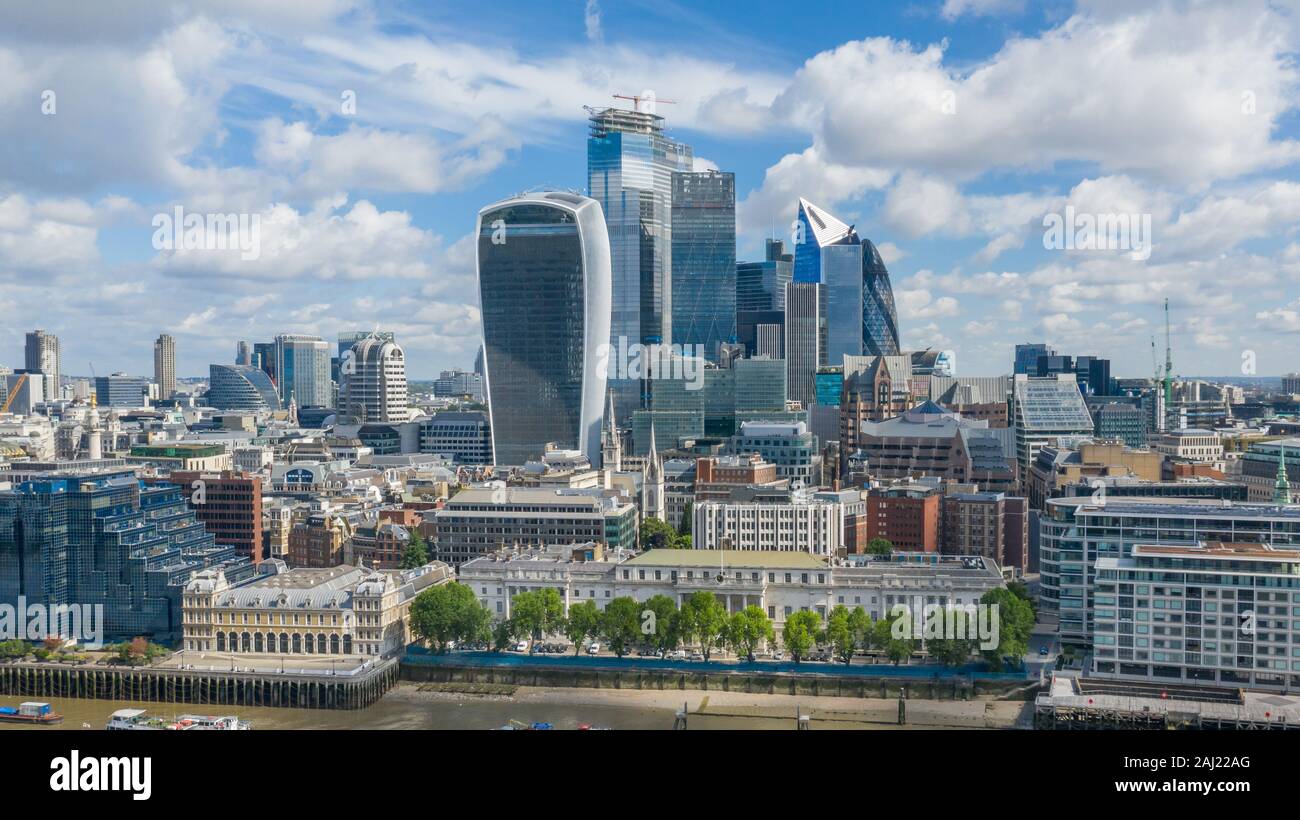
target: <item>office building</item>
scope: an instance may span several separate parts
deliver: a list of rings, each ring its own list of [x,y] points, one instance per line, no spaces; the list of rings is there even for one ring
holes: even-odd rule
[[[263,573],[241,583],[233,583],[225,572],[216,569],[197,573],[184,589],[184,649],[205,652],[229,652],[347,658],[359,656],[377,659],[401,653],[415,637],[409,625],[409,609],[416,596],[425,590],[455,580],[451,569],[436,562],[411,570],[386,570],[346,565],[328,568],[289,568],[272,561]]]
[[[1282,393],[1290,396],[1300,395],[1300,373],[1290,373],[1282,376]]]
[[[273,411],[281,409],[281,402],[276,387],[264,370],[255,366],[211,364],[209,368],[209,390],[207,394],[207,404],[211,407],[223,410],[256,411]]]
[[[840,556],[843,551],[843,505],[837,502],[798,497],[784,503],[710,501],[697,503],[693,511],[693,546],[701,550],[750,550],[806,553],[826,557]]]
[[[981,490],[1002,492],[1015,490],[1017,473],[1014,462],[1005,456],[1002,442],[987,426],[987,422],[970,420],[928,401],[906,411],[897,417],[879,422],[862,421],[855,458],[864,462],[872,477],[893,479],[933,477],[963,484],[978,484]]]
[[[371,335],[356,342],[345,357],[345,365],[342,369],[339,402],[341,414],[351,423],[405,423],[409,416],[405,352],[397,343]]]
[[[804,409],[814,405],[816,400],[815,374],[819,366],[827,364],[826,289],[818,283],[792,282],[787,287],[784,323],[784,349],[787,372],[787,400],[799,402]]]
[[[732,454],[741,455],[755,453],[776,466],[777,477],[794,482],[796,486],[816,486],[820,484],[821,468],[821,457],[818,439],[810,432],[804,422],[783,423],[760,421],[742,422],[739,433],[729,440],[729,449]]]
[[[467,397],[476,402],[485,402],[485,396],[482,374],[475,372],[469,372],[456,369],[441,371],[439,377],[433,381],[433,396],[453,398]]]
[[[1214,430],[1196,429],[1168,429],[1154,438],[1154,449],[1165,457],[1167,462],[1207,465],[1211,469],[1222,474],[1226,469],[1222,437]]]
[[[1279,548],[1300,549],[1300,505],[1235,504],[1216,499],[1105,498],[1103,504],[1090,497],[1049,499],[1041,517],[1039,539],[1041,583],[1040,611],[1059,617],[1061,639],[1066,643],[1089,644],[1093,633],[1095,564],[1101,557],[1131,558],[1134,544],[1192,546],[1205,541],[1264,544]]]
[[[237,351],[234,363],[237,365],[250,366],[253,364],[253,349],[249,342],[241,340],[237,345]]]
[[[1092,436],[1093,423],[1074,375],[1070,373],[1046,378],[1036,378],[1019,374],[1014,377],[1012,412],[1015,434],[1018,474],[1024,479],[1039,449],[1060,436]]]
[[[155,342],[153,350],[154,360],[154,380],[158,387],[158,399],[170,399],[176,390],[175,340],[170,334],[161,334]]]
[[[1294,503],[1300,501],[1300,436],[1277,440],[1253,443],[1240,457],[1240,480],[1248,487],[1249,501],[1270,501],[1276,496],[1279,478],[1285,478]]]
[[[35,415],[37,406],[46,401],[45,385],[48,379],[43,374],[32,372],[22,372],[24,373],[0,375],[0,408],[6,408],[8,413],[23,416]]]
[[[775,359],[784,359],[785,327],[785,310],[738,310],[736,316],[737,342],[749,356],[764,356]],[[784,305],[785,288],[782,292],[782,302]]]
[[[664,135],[663,118],[653,113],[652,107],[639,100],[635,110],[608,108],[591,111],[587,144],[588,194],[599,203],[607,229],[612,289],[609,344],[665,344],[672,341],[673,298],[672,289],[672,177],[675,172],[692,172],[693,154],[691,148]],[[639,379],[614,378],[610,388],[614,390],[616,411],[621,418],[630,418],[633,411],[644,406]]]
[[[181,487],[196,517],[214,537],[216,544],[234,547],[237,554],[246,557],[255,564],[270,556],[263,554],[263,532],[262,483],[260,478],[230,470],[215,472],[177,470],[170,473],[168,481]]]
[[[477,256],[487,386],[495,465],[520,465],[540,458],[549,445],[581,451],[593,464],[599,460],[601,423],[606,399],[606,376],[620,369],[615,354],[596,341],[608,338],[611,313],[610,243],[599,202],[586,197],[553,192],[522,195],[487,206],[479,212]]]
[[[0,493],[0,603],[14,608],[20,596],[30,602],[54,605],[102,605],[104,635],[107,640],[128,640],[142,636],[161,643],[172,643],[181,637],[181,589],[196,571],[222,565],[233,577],[248,577],[254,567],[231,547],[220,546],[187,506],[183,489],[168,483],[144,487],[131,471],[33,478]]]
[[[1108,402],[1094,407],[1090,406],[1094,420],[1094,431],[1098,438],[1110,440],[1118,440],[1133,448],[1142,447],[1146,442],[1147,418],[1139,403],[1127,402]]]
[[[794,282],[819,283],[826,289],[827,328],[827,363],[838,362],[844,355],[897,355],[900,351],[897,317],[888,271],[874,244],[859,237],[855,229],[801,197],[798,210],[794,270]]]
[[[638,516],[636,506],[617,497],[604,495],[601,491],[517,488],[465,488],[448,500],[442,508],[426,516],[421,529],[430,545],[430,556],[455,566],[505,545],[541,546],[601,542],[609,549],[636,549]]]
[[[1043,510],[1047,500],[1062,495],[1065,487],[1080,484],[1090,484],[1103,479],[1126,478],[1141,482],[1161,482],[1163,455],[1147,448],[1131,448],[1118,441],[1079,441],[1072,447],[1056,444],[1044,445],[1036,454],[1023,484],[1032,509]]]
[[[964,418],[987,422],[989,429],[1005,429],[1010,427],[1010,400],[1012,393],[1012,379],[1006,376],[990,377],[948,377],[935,374],[930,376],[928,382],[929,398],[943,407],[958,413]]]
[[[420,452],[445,455],[456,465],[486,465],[492,463],[492,445],[488,414],[484,411],[445,411],[419,420],[420,442]]]
[[[53,401],[59,398],[61,385],[60,367],[61,363],[61,354],[59,338],[40,329],[26,333],[25,344],[25,370],[43,375],[44,400]]]
[[[895,550],[916,553],[934,553],[939,550],[942,520],[941,516],[942,492],[938,485],[907,481],[870,489],[866,498],[865,539],[854,552],[862,554],[872,540],[879,538],[889,541]]]
[[[844,356],[842,392],[838,404],[839,410],[838,437],[845,451],[852,452],[862,447],[863,422],[878,422],[900,416],[915,404],[909,356],[905,354],[892,356]]]
[[[671,211],[671,264],[672,344],[686,346],[717,364],[722,345],[736,342],[736,258],[735,179],[733,173],[712,171],[678,172],[672,174]]]
[[[1056,356],[1056,351],[1045,343],[1024,343],[1015,345],[1015,354],[1013,375],[1028,375],[1037,371],[1037,362],[1041,356]]]
[[[287,408],[291,400],[299,407],[334,407],[333,383],[331,377],[330,346],[318,336],[286,334],[276,337],[274,349],[275,359],[275,378],[281,405]]]
[[[115,373],[108,376],[101,376],[94,379],[96,399],[97,404],[102,407],[137,409],[148,406],[149,387],[150,383],[148,379],[128,376],[122,373]]]
[[[765,260],[761,262],[738,262],[736,274],[736,312],[756,312],[775,311],[780,312],[784,310],[786,285],[793,280],[794,255],[786,252],[783,239],[767,239],[765,245]]]

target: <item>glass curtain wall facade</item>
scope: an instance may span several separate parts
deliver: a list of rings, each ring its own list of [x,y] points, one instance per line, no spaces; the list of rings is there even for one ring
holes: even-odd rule
[[[591,112],[588,142],[588,192],[601,206],[606,222],[611,263],[612,291],[610,340],[616,347],[621,336],[627,344],[660,344],[672,341],[672,173],[692,171],[692,149],[663,135],[663,118],[647,112],[610,108]],[[609,384],[615,395],[615,416],[630,419],[632,411],[645,406],[644,384],[634,380],[614,379]]]
[[[207,402],[210,407],[225,410],[282,410],[276,388],[269,376],[259,368],[245,365],[229,365],[211,364]]]
[[[720,344],[737,342],[736,319],[736,262],[735,179],[732,173],[710,171],[697,173],[673,173],[672,178],[672,343],[693,346],[690,350],[703,353],[709,361],[718,362]]]
[[[599,463],[600,437],[607,374],[619,364],[601,354],[610,334],[610,247],[599,202],[583,196],[554,192],[518,196],[484,208],[479,214],[477,256],[487,390],[495,464],[517,466],[541,458],[548,444],[581,451],[594,463]]]

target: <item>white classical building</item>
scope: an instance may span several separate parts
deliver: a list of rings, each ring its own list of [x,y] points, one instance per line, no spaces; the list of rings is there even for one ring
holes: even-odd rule
[[[593,545],[571,545],[561,548],[500,552],[472,560],[460,566],[458,579],[469,586],[495,617],[509,617],[512,598],[522,592],[550,588],[557,589],[566,607],[588,599],[603,609],[611,599],[627,596],[642,602],[655,595],[667,595],[680,604],[697,591],[713,591],[732,613],[751,605],[763,608],[779,633],[787,617],[795,611],[811,610],[824,618],[834,606],[861,607],[875,618],[883,618],[894,605],[920,603],[952,606],[977,603],[986,591],[1005,586],[999,566],[984,557],[930,556],[923,562],[901,557],[895,560],[875,560],[852,564],[827,560],[799,551],[672,550],[658,549],[632,556],[624,552],[604,553]]]
[[[819,556],[836,556],[841,554],[844,542],[844,505],[838,501],[807,499],[797,499],[790,503],[754,503],[702,502],[694,507],[693,531],[694,544],[701,549],[759,550],[803,552]]]

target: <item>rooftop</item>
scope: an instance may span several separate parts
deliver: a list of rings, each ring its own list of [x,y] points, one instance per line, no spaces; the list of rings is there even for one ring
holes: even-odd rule
[[[625,564],[643,566],[704,567],[796,569],[826,569],[828,565],[824,560],[805,552],[789,551],[758,551],[702,549],[677,550],[673,549],[657,549],[642,553],[628,560]]]

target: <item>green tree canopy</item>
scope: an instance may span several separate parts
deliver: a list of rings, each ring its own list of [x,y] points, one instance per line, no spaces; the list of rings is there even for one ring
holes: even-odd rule
[[[800,663],[812,650],[822,629],[821,619],[815,611],[803,610],[791,614],[786,620],[783,632],[783,644],[796,664]]]
[[[827,642],[831,645],[838,659],[847,665],[851,663],[853,655],[858,646],[859,640],[854,630],[850,611],[844,605],[835,605],[828,617],[825,633]]]
[[[867,545],[867,552],[872,555],[877,555],[888,556],[894,551],[894,545],[887,539],[878,537],[870,540]]]
[[[683,623],[689,624],[689,633],[698,645],[706,660],[710,657],[711,653],[722,637],[727,623],[727,615],[726,608],[712,592],[703,589],[692,594],[683,605],[682,612]]]
[[[427,544],[416,528],[410,528],[410,538],[404,551],[399,565],[401,569],[415,569],[425,565],[429,562]]]
[[[731,615],[724,630],[727,643],[739,657],[753,660],[755,651],[761,642],[765,641],[772,645],[775,641],[775,633],[774,628],[766,613],[759,606],[751,605],[741,611]]]
[[[564,629],[566,636],[575,645],[575,655],[579,653],[584,643],[590,638],[597,636],[600,632],[601,614],[594,600],[585,600],[570,606],[569,613]]]
[[[908,659],[916,649],[916,639],[912,637],[913,633],[912,619],[910,613],[890,614],[886,619],[877,622],[876,634],[877,646],[882,649],[886,657],[896,665]]]
[[[539,590],[522,592],[512,598],[511,607],[511,618],[517,623],[522,634],[531,639],[541,639],[562,629],[564,617],[564,602],[555,588],[544,588]]]
[[[601,615],[600,624],[600,635],[616,655],[621,658],[638,642],[641,636],[640,627],[640,615],[642,608],[632,597],[621,596],[610,601]]]
[[[1006,658],[1021,659],[1028,650],[1028,643],[1035,621],[1034,611],[1029,602],[1009,588],[999,588],[987,591],[981,598],[982,605],[997,606],[998,639],[999,643],[995,649],[981,650],[982,654],[994,670],[1001,670]]]
[[[409,620],[412,634],[419,639],[431,643],[439,653],[445,653],[452,641],[471,641],[486,640],[490,634],[490,615],[467,586],[454,581],[427,589],[420,593],[411,604]]]
[[[692,535],[693,531],[693,502],[688,501],[683,510],[677,529],[679,535],[688,537]]]
[[[676,648],[678,641],[679,616],[675,600],[669,596],[660,594],[651,597],[642,604],[641,623],[642,640],[651,647],[667,652]],[[647,612],[652,613],[650,617],[645,616]]]
[[[642,550],[679,548],[679,533],[672,526],[657,518],[647,518],[642,523],[640,529],[640,545]]]

